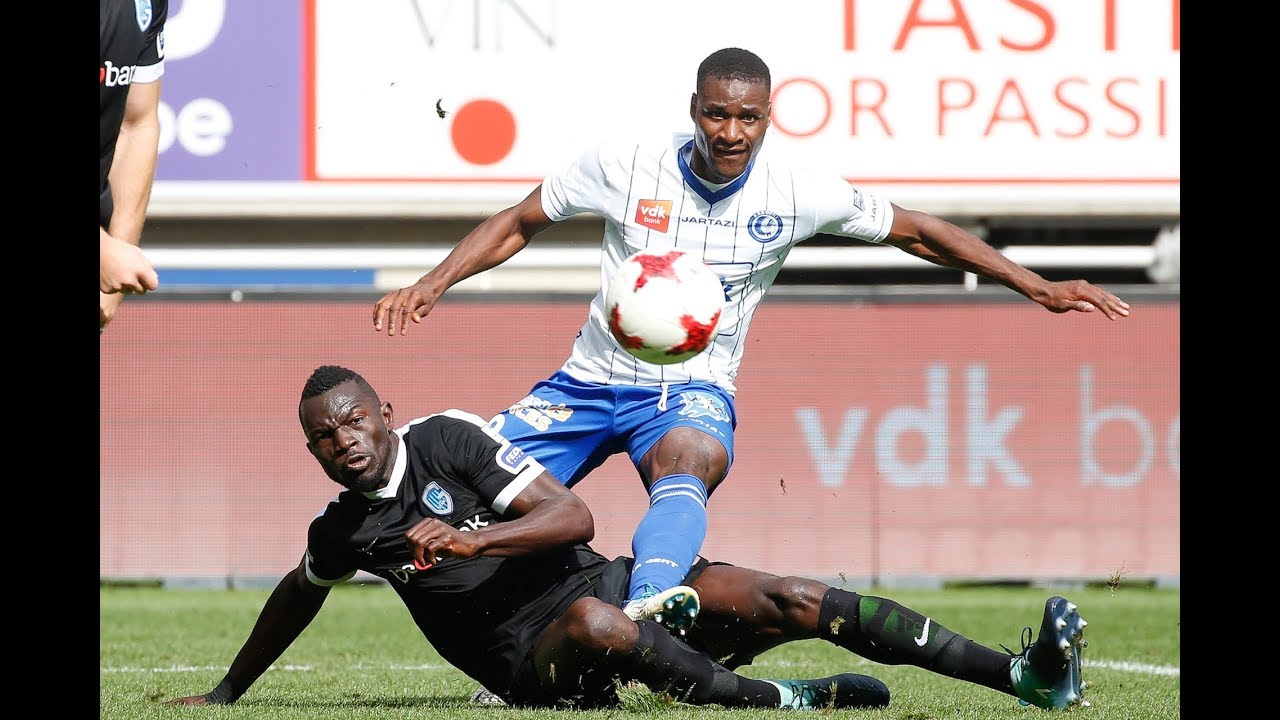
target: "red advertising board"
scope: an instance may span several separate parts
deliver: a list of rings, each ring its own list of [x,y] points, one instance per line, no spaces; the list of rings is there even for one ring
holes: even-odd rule
[[[1133,577],[1180,576],[1180,308],[1176,302],[1134,305],[1132,317],[1113,323],[1097,314],[1053,315],[1030,303],[870,304],[766,302],[753,322],[749,349],[738,378],[736,458],[729,477],[711,497],[705,556],[783,574],[856,578],[1102,579],[1121,569]],[[452,407],[491,417],[559,367],[586,313],[586,302],[445,301],[406,337],[389,338],[372,331],[370,302],[181,302],[142,298],[129,302],[100,340],[100,573],[103,578],[276,577],[296,565],[304,550],[307,523],[339,491],[309,456],[295,413],[301,388],[316,365],[343,364],[364,374],[395,410],[397,424]],[[588,501],[598,526],[594,545],[606,555],[629,554],[631,532],[647,506],[643,488],[624,455],[612,458],[574,489]]]

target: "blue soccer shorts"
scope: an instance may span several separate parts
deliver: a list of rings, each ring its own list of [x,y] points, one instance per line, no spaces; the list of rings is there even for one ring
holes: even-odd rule
[[[517,446],[538,460],[548,471],[570,488],[612,455],[626,450],[635,465],[664,434],[676,427],[692,427],[720,440],[729,458],[726,470],[733,465],[733,435],[736,424],[736,412],[732,395],[714,384],[699,382],[672,384],[666,386],[605,385],[580,381],[560,370],[549,378],[536,384],[526,397],[494,417],[489,424]]]

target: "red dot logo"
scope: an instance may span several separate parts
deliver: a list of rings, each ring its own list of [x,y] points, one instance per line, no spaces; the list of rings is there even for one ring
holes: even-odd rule
[[[457,152],[465,160],[476,165],[488,165],[501,161],[510,153],[516,139],[516,125],[514,116],[506,106],[494,100],[481,99],[471,101],[461,107],[455,114],[451,130],[452,141]]]

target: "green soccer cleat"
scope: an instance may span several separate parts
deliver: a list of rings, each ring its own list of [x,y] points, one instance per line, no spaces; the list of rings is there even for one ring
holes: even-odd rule
[[[1088,646],[1082,635],[1087,622],[1079,615],[1075,604],[1060,596],[1053,596],[1046,601],[1040,633],[1034,644],[1030,644],[1031,627],[1024,627],[1021,654],[1015,654],[1005,648],[1013,656],[1010,667],[1012,683],[1022,705],[1030,705],[1047,709],[1063,709],[1078,705],[1086,707],[1091,704],[1082,697],[1087,685],[1081,681],[1081,651]]]
[[[638,621],[648,619],[659,623],[669,631],[680,636],[685,636],[692,627],[700,609],[700,600],[697,591],[687,586],[676,586],[659,593],[653,586],[645,585],[643,594],[639,598],[628,601],[623,607],[624,612],[632,619]]]
[[[765,680],[779,688],[781,707],[797,710],[816,710],[840,708],[874,708],[888,706],[890,698],[889,690],[884,683],[873,677],[851,673],[844,673],[834,676],[813,680]]]

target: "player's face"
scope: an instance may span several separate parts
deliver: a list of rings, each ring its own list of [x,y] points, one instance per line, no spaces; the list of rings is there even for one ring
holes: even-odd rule
[[[690,112],[695,124],[695,151],[690,168],[703,179],[718,183],[728,182],[745,172],[751,160],[759,151],[769,123],[770,102],[768,88],[763,83],[732,79],[707,78],[692,97]]]
[[[361,492],[373,492],[387,484],[399,444],[392,428],[392,411],[389,403],[379,403],[377,398],[353,382],[345,382],[326,393],[303,400],[300,406],[300,419],[307,438],[307,447],[331,479],[349,489]]]

